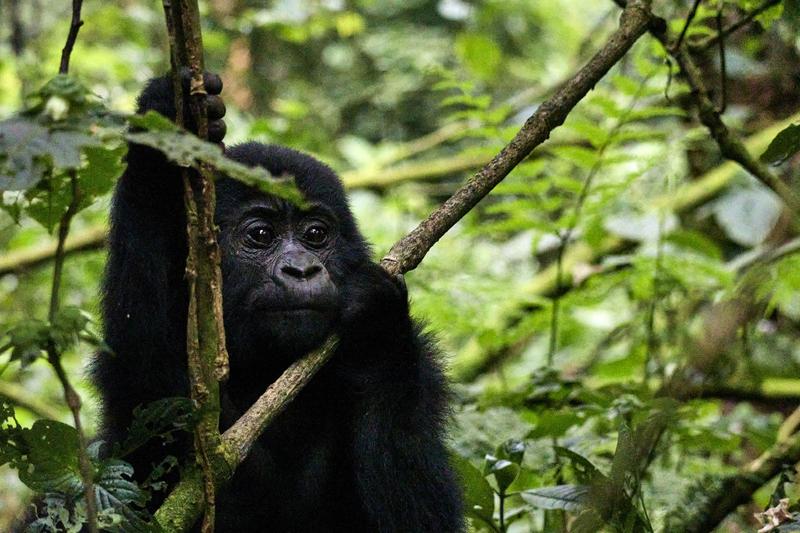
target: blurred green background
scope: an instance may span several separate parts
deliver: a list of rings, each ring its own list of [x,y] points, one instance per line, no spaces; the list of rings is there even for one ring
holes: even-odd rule
[[[507,439],[520,439],[527,449],[515,487],[522,490],[575,482],[577,466],[554,452],[556,445],[586,457],[604,473],[611,466],[621,427],[634,426],[660,407],[654,397],[666,382],[712,342],[714,361],[698,370],[704,391],[687,394],[654,451],[632,505],[644,508],[655,530],[668,530],[668,513],[698,499],[718,477],[736,472],[776,443],[778,428],[800,399],[800,258],[792,248],[767,262],[752,261],[788,243],[797,247],[791,218],[773,192],[720,156],[718,147],[694,117],[687,88],[659,44],[646,35],[578,107],[555,134],[434,247],[419,268],[407,276],[413,311],[439,337],[455,385],[451,448],[478,468]],[[207,68],[223,75],[229,144],[249,139],[284,144],[309,151],[339,171],[350,188],[353,209],[378,258],[508,142],[527,117],[605,42],[617,25],[619,10],[610,0],[487,1],[365,0],[275,1],[211,0],[201,3]],[[800,43],[795,3],[780,4],[725,40],[726,121],[757,157],[784,126],[800,120]],[[168,70],[166,34],[160,2],[84,2],[82,27],[69,70],[110,108],[130,113],[145,81]],[[69,23],[70,3],[39,0],[1,0],[0,5],[0,117],[7,118],[23,106],[25,96],[54,76]],[[42,416],[70,422],[58,383],[47,364],[10,365],[0,374],[0,394],[19,406],[18,419],[25,425]],[[0,329],[47,313],[52,269],[46,264],[0,274]],[[104,250],[98,247],[67,258],[62,300],[97,316]],[[0,256],[8,259],[54,240],[49,231],[26,217],[19,221],[0,211]],[[515,497],[508,504],[515,513],[510,531],[560,530],[562,517],[529,499]],[[0,532],[19,513],[29,495],[12,470],[0,466]],[[83,370],[92,348],[80,346],[65,359],[83,398],[85,425],[94,428],[96,402]],[[723,524],[724,531],[749,530],[777,485],[771,483]],[[106,222],[109,203],[107,194],[75,219],[73,237],[98,232]],[[714,33],[717,2],[703,2],[684,39],[695,44]],[[723,81],[716,46],[694,54],[717,102]],[[656,1],[653,8],[677,35],[693,1]],[[735,22],[761,2],[721,1],[725,25]],[[771,169],[797,190],[797,157]],[[732,325],[720,302],[749,308],[746,319]],[[752,302],[735,299],[752,291]]]

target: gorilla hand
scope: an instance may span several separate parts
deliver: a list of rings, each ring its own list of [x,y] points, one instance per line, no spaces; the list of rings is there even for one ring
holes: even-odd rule
[[[138,103],[137,113],[143,114],[150,110],[156,111],[171,120],[175,119],[176,114],[175,109],[173,85],[171,75],[152,79],[139,98]],[[218,75],[206,72],[204,76],[204,84],[207,94],[206,99],[208,122],[208,135],[211,142],[221,143],[226,133],[226,125],[223,119],[226,112],[225,104],[220,95],[224,84]],[[181,73],[184,102],[188,103],[191,74],[188,69],[183,69]],[[189,131],[197,132],[197,128],[189,106],[185,104],[184,123]]]
[[[402,275],[394,276],[388,273],[378,265],[373,263],[366,263],[349,277],[342,288],[341,332],[344,339],[357,342],[393,338],[399,330],[405,329],[411,326],[407,289]]]

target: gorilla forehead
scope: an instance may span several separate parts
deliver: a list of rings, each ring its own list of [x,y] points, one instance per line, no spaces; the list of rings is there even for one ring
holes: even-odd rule
[[[342,182],[333,170],[323,163],[304,153],[278,145],[267,145],[255,142],[250,142],[227,148],[226,155],[230,158],[248,166],[261,166],[275,176],[289,175],[294,177],[296,185],[308,201],[324,204],[332,209],[342,225],[341,230],[355,237],[359,235],[353,217],[350,211]],[[228,212],[245,202],[264,195],[254,188],[230,179],[223,179],[218,181],[218,205],[221,210]]]

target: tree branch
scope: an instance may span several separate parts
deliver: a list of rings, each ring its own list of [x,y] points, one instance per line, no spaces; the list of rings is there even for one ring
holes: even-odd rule
[[[54,420],[59,420],[63,415],[49,403],[45,400],[41,399],[41,393],[35,393],[27,389],[23,386],[12,381],[0,380],[0,398],[4,398],[14,405],[20,407],[29,411],[38,418],[42,418]]]
[[[793,222],[797,224],[800,211],[800,199],[786,183],[769,170],[767,166],[751,155],[738,136],[731,132],[725,124],[711,99],[702,77],[701,70],[694,62],[684,45],[672,46],[666,33],[655,28],[649,28],[650,34],[659,41],[667,52],[675,59],[684,74],[691,89],[691,97],[696,108],[699,120],[707,128],[719,147],[722,156],[737,163],[745,170],[775,192],[790,210]],[[631,4],[625,0],[613,0],[619,7]]]
[[[530,154],[532,150],[548,138],[552,130],[562,124],[570,111],[621,58],[647,29],[653,19],[649,9],[649,1],[631,0],[621,16],[620,25],[601,50],[561,88],[538,108],[508,145],[439,208],[409,234],[394,245],[380,263],[391,273],[404,273],[416,267],[435,243],[499,183],[517,165]]]
[[[0,276],[8,274],[25,272],[47,264],[53,260],[58,246],[57,240],[45,243],[10,251],[4,251],[0,259]],[[62,246],[62,252],[65,257],[81,252],[102,249],[106,242],[107,227],[103,223],[69,235]]]
[[[720,32],[696,42],[690,42],[686,44],[692,53],[697,53],[705,50],[717,44],[720,40],[724,40],[728,36],[742,28],[754,20],[758,16],[767,10],[781,3],[782,0],[767,0],[761,5],[754,9],[745,16],[724,29]]]
[[[552,130],[563,122],[569,112],[625,53],[645,31],[650,22],[649,1],[633,0],[622,14],[619,28],[596,55],[528,120],[509,145],[449,200],[408,236],[396,243],[381,265],[391,273],[404,273],[416,267],[427,252],[443,234],[463,216],[537,146],[547,138]],[[279,377],[238,422],[226,432],[222,439],[227,465],[216,464],[214,474],[217,482],[227,479],[244,459],[251,446],[273,418],[287,405],[333,353],[336,343],[336,339],[329,339],[322,348],[297,361]],[[182,531],[191,526],[201,510],[202,502],[197,496],[200,478],[189,470],[156,513],[157,522],[167,531]]]
[[[78,35],[80,28],[83,24],[81,18],[82,0],[73,0],[72,5],[72,10],[71,23],[67,39],[61,55],[59,71],[60,74],[67,74],[69,69],[69,63],[72,51]]]
[[[220,412],[219,381],[227,379],[228,361],[222,312],[220,254],[216,238],[216,227],[214,222],[215,192],[212,170],[208,165],[201,165],[198,174],[187,168],[182,169],[187,226],[187,246],[186,274],[189,297],[187,316],[186,344],[191,397],[197,405],[200,417],[194,431],[195,457],[201,468],[205,509],[202,525],[202,533],[213,533],[215,526],[215,486],[214,463],[224,461],[220,456],[219,416]],[[183,126],[184,110],[182,72],[185,66],[191,71],[189,98],[192,115],[199,138],[208,139],[208,128],[203,71],[203,53],[198,4],[196,0],[163,0],[169,40],[177,125]]]
[[[54,371],[63,389],[65,401],[72,415],[74,426],[78,435],[78,462],[80,475],[83,485],[83,493],[86,506],[86,525],[90,533],[98,533],[96,497],[94,487],[94,475],[87,447],[87,440],[82,425],[80,414],[82,403],[79,395],[72,385],[62,365],[62,354],[57,347],[55,341],[49,340],[46,350],[47,359]],[[52,325],[56,318],[60,305],[60,292],[65,255],[64,248],[73,218],[79,210],[81,199],[81,192],[76,169],[69,173],[71,189],[71,199],[59,222],[57,243],[54,255],[53,275],[48,316],[48,322]],[[72,18],[70,30],[62,53],[59,74],[64,75],[68,74],[70,56],[81,25],[81,14],[82,0],[72,0]]]

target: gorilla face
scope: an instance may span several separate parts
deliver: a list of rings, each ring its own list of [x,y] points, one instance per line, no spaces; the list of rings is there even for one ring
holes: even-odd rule
[[[351,273],[369,261],[369,251],[350,212],[342,183],[330,168],[308,155],[281,146],[246,143],[226,149],[226,156],[249,166],[261,166],[275,176],[291,175],[310,207],[301,210],[285,201],[267,195],[240,182],[222,177],[217,182],[216,221],[220,228],[219,241],[222,255],[223,299],[226,334],[233,369],[239,368],[239,375],[268,368],[285,368],[287,364],[320,345],[330,333],[340,314],[341,300]]]
[[[246,352],[259,352],[265,357],[293,358],[303,354],[321,343],[330,332],[339,312],[339,290],[341,269],[337,268],[337,242],[341,239],[340,225],[334,212],[324,204],[312,204],[310,208],[301,211],[281,200],[263,195],[257,195],[218,217],[221,222],[223,296],[226,326],[236,338],[230,339],[229,344],[244,347]]]

